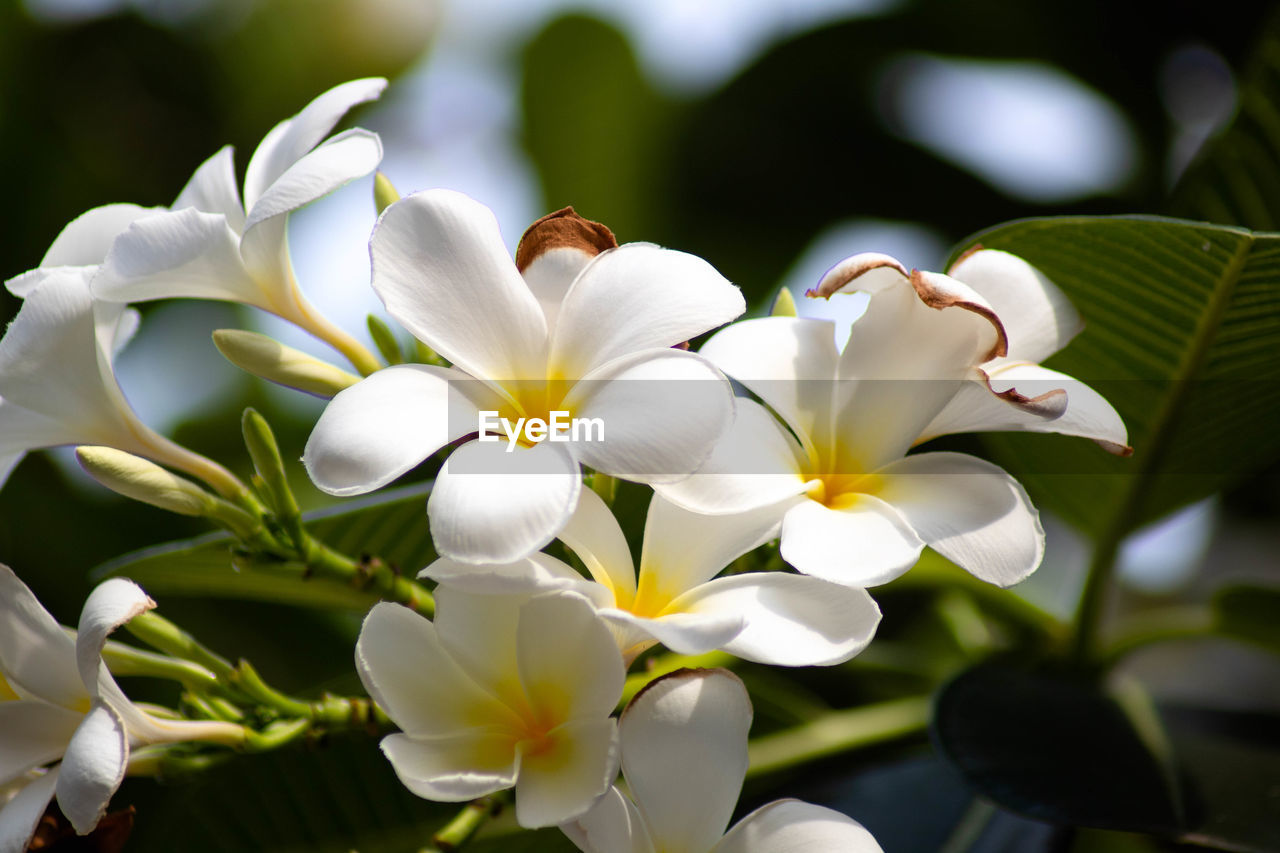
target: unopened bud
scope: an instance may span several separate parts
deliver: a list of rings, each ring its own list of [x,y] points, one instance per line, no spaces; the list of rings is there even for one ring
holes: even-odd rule
[[[367,317],[367,326],[371,337],[379,352],[387,363],[392,365],[404,363],[404,358],[394,334],[388,324],[380,318],[370,313]]]
[[[76,449],[76,456],[82,468],[103,486],[129,498],[153,505],[175,513],[192,516],[207,515],[216,500],[214,496],[194,483],[176,475],[148,460],[114,448],[98,446],[81,446]]]
[[[390,180],[379,170],[374,177],[374,199],[376,210],[379,215],[389,206],[400,199],[400,195]]]
[[[770,316],[797,317],[797,312],[796,304],[793,296],[788,288],[784,287],[779,290],[770,312]]]
[[[246,371],[269,381],[325,398],[331,398],[340,391],[358,382],[360,377],[261,334],[242,330],[222,329],[213,332],[214,346],[232,363]]]

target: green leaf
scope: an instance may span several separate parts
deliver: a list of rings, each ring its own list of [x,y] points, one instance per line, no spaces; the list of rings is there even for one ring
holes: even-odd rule
[[[1007,250],[1034,264],[1066,292],[1085,319],[1085,331],[1046,364],[1091,384],[1112,402],[1128,426],[1133,458],[1114,458],[1085,441],[1055,436],[1008,434],[989,437],[996,459],[1026,485],[1039,505],[1054,510],[1096,537],[1115,540],[1145,522],[1229,486],[1280,457],[1280,432],[1272,428],[1280,409],[1280,236],[1233,228],[1148,217],[1067,217],[1016,221],[980,233],[964,244]]]
[[[344,608],[364,612],[378,599],[374,595],[346,586],[305,578],[303,567],[293,562],[237,569],[232,560],[233,539],[223,533],[163,544],[124,555],[95,568],[93,577],[126,576],[153,592],[173,596],[207,596],[268,601],[295,605]],[[304,519],[311,534],[338,551],[355,557],[376,556],[412,575],[435,559],[425,512],[425,501],[430,489],[430,483],[381,492],[377,495],[306,515]]]
[[[1215,630],[1229,637],[1256,645],[1274,653],[1280,653],[1280,588],[1241,585],[1223,588],[1215,596],[1212,603]]]
[[[522,102],[524,118],[524,144],[539,171],[544,197],[550,210],[572,204],[582,216],[606,223],[623,242],[652,238],[662,197],[654,188],[662,185],[666,170],[663,161],[674,108],[647,82],[626,39],[618,29],[588,17],[569,15],[552,22],[527,45],[522,58]]]
[[[1175,192],[1171,209],[1176,215],[1219,223],[1241,225],[1260,230],[1280,231],[1280,106],[1280,14],[1273,13],[1262,32],[1239,86],[1239,112],[1227,131],[1207,145],[1184,175]]]
[[[1271,851],[1280,846],[1280,804],[1273,795],[1275,779],[1280,778],[1280,740],[1276,716],[1152,705],[1132,690],[1107,695],[1085,680],[993,663],[973,668],[948,685],[938,697],[933,728],[936,744],[976,791],[1008,809],[1053,823],[1149,833],[1166,839],[1197,843],[1235,851]]]
[[[417,798],[403,786],[371,737],[348,736],[314,744],[304,749],[287,749],[267,754],[235,757],[210,770],[159,785],[148,779],[130,780],[113,801],[113,809],[135,804],[139,812],[129,850],[182,850],[191,853],[239,853],[250,850],[268,850],[280,853],[344,853],[351,851],[415,851],[427,845],[433,833],[446,824],[464,804],[436,803]],[[557,830],[503,832],[509,815],[502,815],[466,849],[472,853],[496,853],[500,851],[574,851],[574,846]]]

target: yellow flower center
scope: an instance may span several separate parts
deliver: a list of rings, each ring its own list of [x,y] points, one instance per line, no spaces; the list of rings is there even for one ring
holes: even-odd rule
[[[0,674],[0,702],[9,701],[14,701],[20,698],[4,677],[3,674]]]
[[[873,474],[824,473],[826,474],[812,474],[807,482],[807,496],[833,510],[844,510],[852,508],[866,495],[875,495],[883,486],[883,477]]]

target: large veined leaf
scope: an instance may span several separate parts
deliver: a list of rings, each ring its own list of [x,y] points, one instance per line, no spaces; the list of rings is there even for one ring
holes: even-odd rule
[[[974,789],[1007,809],[1054,823],[1136,831],[1226,850],[1259,853],[1280,849],[1280,803],[1272,793],[1280,771],[1280,748],[1275,715],[1155,705],[1133,686],[1109,694],[1080,679],[988,662],[963,674],[944,689],[937,701],[932,733],[943,755],[957,767]]]
[[[1280,236],[1234,228],[1148,217],[1066,218],[1020,220],[977,234],[967,243],[1011,251],[1038,267],[1068,294],[1085,319],[1085,331],[1047,364],[1092,384],[1112,402],[1127,424],[1134,456],[1118,459],[1079,439],[1024,434],[991,437],[997,459],[1027,486],[1039,504],[1055,510],[1088,532],[1114,539],[1138,525],[1234,483],[1280,456],[1280,432],[1274,429],[1280,405]]]
[[[269,601],[308,606],[339,607],[364,612],[377,598],[372,594],[342,585],[308,581],[300,564],[280,563],[267,570],[237,569],[232,560],[232,539],[221,533],[163,544],[124,555],[96,568],[94,577],[126,576],[153,592],[179,596],[208,596]],[[364,556],[378,557],[412,576],[435,558],[424,507],[430,484],[385,491],[373,496],[306,515],[306,526],[313,536],[338,551],[358,559]]]

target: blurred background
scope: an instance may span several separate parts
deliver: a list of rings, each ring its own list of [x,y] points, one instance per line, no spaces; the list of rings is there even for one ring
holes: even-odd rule
[[[35,266],[63,225],[90,207],[111,202],[170,204],[197,165],[227,142],[235,146],[239,170],[265,132],[332,84],[378,74],[393,81],[384,98],[348,120],[381,133],[386,155],[382,168],[402,194],[431,186],[463,190],[494,209],[511,248],[528,222],[565,204],[612,227],[620,241],[647,240],[702,255],[743,288],[757,313],[785,286],[800,297],[831,264],[857,251],[882,251],[920,268],[939,269],[966,235],[1011,218],[1059,214],[1176,213],[1170,193],[1203,145],[1228,126],[1239,107],[1238,81],[1273,5],[1259,2],[998,2],[994,0],[577,0],[0,0],[0,159],[12,208],[0,233],[0,271],[6,279]],[[323,348],[269,317],[219,303],[145,304],[142,331],[118,362],[121,385],[146,422],[245,474],[238,411],[252,404],[269,416],[287,453],[297,456],[322,402],[262,387],[219,358],[208,337],[215,327],[252,327],[329,358]],[[202,526],[108,496],[57,453],[29,456],[0,493],[0,553],[64,622],[74,624],[94,566],[129,550],[204,531]],[[1197,597],[1226,577],[1280,573],[1280,480],[1274,468],[1129,540],[1122,561],[1125,609]],[[232,654],[245,653],[288,689],[350,684],[349,641],[358,620],[259,605],[173,600],[163,609]],[[382,310],[368,286],[367,238],[375,217],[368,178],[292,216],[290,236],[301,287],[325,313],[364,339],[364,314]],[[1211,695],[1248,708],[1280,705],[1275,665],[1211,642],[1145,664],[1167,695]],[[840,793],[890,851],[920,849],[881,791],[900,788],[958,821],[965,801],[926,756],[921,764],[868,764]],[[1089,546],[1050,515],[1047,565],[1017,592],[1066,617],[1077,596]],[[802,312],[833,317],[846,329],[861,305],[855,298],[817,305],[800,298]],[[314,849],[280,827],[274,849]],[[287,787],[310,770],[285,767],[272,785]],[[138,789],[139,802],[192,804]],[[2,293],[0,321],[15,315],[19,301]],[[325,500],[304,482],[298,495],[315,508]],[[275,814],[282,828],[304,818]]]

